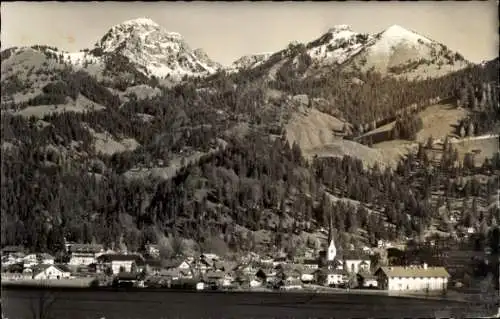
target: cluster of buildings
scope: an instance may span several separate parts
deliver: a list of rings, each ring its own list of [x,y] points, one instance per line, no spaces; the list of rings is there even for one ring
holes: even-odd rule
[[[317,258],[291,260],[285,256],[263,257],[253,253],[237,261],[228,261],[215,254],[204,253],[197,257],[185,256],[166,261],[160,259],[158,246],[147,245],[143,254],[105,251],[103,245],[67,244],[68,259],[63,263],[55,263],[55,258],[47,254],[25,254],[20,247],[5,247],[2,251],[2,271],[14,274],[20,278],[41,279],[56,279],[103,275],[114,278],[120,282],[149,282],[153,285],[173,285],[185,282],[194,282],[199,285],[223,288],[236,287],[234,286],[253,288],[261,287],[287,289],[297,289],[306,284],[346,288],[382,289],[395,291],[446,290],[449,274],[443,267],[428,267],[427,264],[410,266],[385,266],[375,268],[369,252],[361,250],[346,250],[341,255],[337,253],[334,241],[330,234],[327,249]]]

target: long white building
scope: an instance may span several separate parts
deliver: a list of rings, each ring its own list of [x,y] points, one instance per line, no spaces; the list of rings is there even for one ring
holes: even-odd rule
[[[449,274],[444,267],[428,267],[425,263],[421,266],[410,266],[406,267],[402,266],[391,266],[379,268],[375,273],[378,280],[378,286],[382,289],[393,291],[427,291],[446,290],[448,284]]]

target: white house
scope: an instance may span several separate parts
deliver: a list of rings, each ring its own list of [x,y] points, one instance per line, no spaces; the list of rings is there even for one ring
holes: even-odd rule
[[[111,274],[117,274],[121,272],[132,272],[138,268],[136,267],[143,265],[144,261],[142,257],[138,255],[132,254],[128,255],[122,254],[105,254],[97,257],[97,268],[98,272],[105,272],[111,270]]]
[[[40,253],[42,254],[29,254],[24,257],[23,260],[24,267],[28,268],[37,265],[53,265],[54,263],[54,257],[49,254],[45,253]]]
[[[203,290],[205,289],[205,285],[204,282],[197,282],[196,285],[196,290]]]
[[[261,257],[260,263],[265,264],[269,264],[269,265],[273,264],[274,259],[270,257],[263,257],[262,259]]]
[[[370,263],[371,265],[370,259],[368,254],[354,250],[348,250],[350,251],[345,251],[343,255],[344,267],[345,270],[351,273],[357,273],[362,270],[367,271],[370,269]]]
[[[38,280],[61,279],[65,278],[69,278],[72,274],[67,270],[62,267],[57,266],[53,265],[41,265],[43,266],[36,267],[35,271],[33,273],[33,279]]]
[[[7,254],[9,255],[2,256],[1,263],[2,266],[8,266],[16,264],[23,264],[24,262],[23,257],[24,259],[24,255],[20,254]]]
[[[312,270],[307,270],[307,269],[303,271],[300,278],[302,282],[309,283],[314,281],[315,277],[314,273],[316,273]]]
[[[316,259],[305,259],[301,264],[303,268],[316,270],[317,269],[319,268],[319,261]]]
[[[281,257],[276,257],[274,258],[272,263],[273,267],[276,267],[280,265],[285,264],[289,261],[288,260],[286,257],[279,256]]]
[[[231,286],[234,280],[234,277],[229,273],[225,273],[225,274],[222,280],[222,285],[223,287],[227,287]]]
[[[249,283],[250,287],[254,288],[262,286],[262,281],[259,280],[254,278],[255,279],[251,279]]]
[[[147,253],[148,254],[152,257],[155,258],[159,258],[160,256],[160,249],[158,245],[148,244],[149,245],[145,245],[145,249]]]
[[[402,266],[396,267],[382,267],[377,270],[375,274],[378,279],[378,286],[382,289],[393,291],[398,291],[407,290],[413,291],[446,290],[448,284],[449,274],[444,267],[428,267],[425,263],[421,266],[414,266],[406,267]]]
[[[333,285],[337,286],[346,283],[348,279],[347,274],[345,271],[336,269],[334,269],[327,272],[323,282],[319,282],[317,277],[317,280],[319,284],[323,284],[327,286]]]
[[[191,268],[191,266],[188,260],[187,259],[185,260],[174,260],[170,262],[166,265],[165,266],[166,269],[188,270],[192,269]]]
[[[53,265],[55,261],[55,259],[52,255],[45,253],[40,253],[38,257],[39,263],[45,265]]]
[[[70,254],[70,260],[68,264],[74,266],[83,266],[83,265],[87,266],[93,264],[97,262],[97,258],[100,254],[104,253],[104,249],[102,245],[78,244],[68,244],[67,248]]]

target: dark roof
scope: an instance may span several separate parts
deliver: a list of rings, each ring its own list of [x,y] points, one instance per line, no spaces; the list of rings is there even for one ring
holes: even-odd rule
[[[62,271],[67,272],[71,272],[71,271],[68,267],[67,265],[63,264],[56,264],[55,266]]]
[[[104,248],[102,245],[82,244],[70,244],[69,247],[69,252],[76,253],[96,253],[100,252],[104,250]]]
[[[325,261],[325,265],[330,266],[338,266],[342,265],[342,262],[340,260],[336,259],[335,259],[331,261],[328,261],[330,260]]]
[[[217,269],[220,269],[225,271],[229,271],[234,269],[236,267],[236,263],[227,261],[217,261],[214,263],[214,267]]]
[[[44,259],[53,259],[55,258],[51,255],[47,253],[39,253],[41,254],[37,254],[37,258]]]
[[[140,274],[139,273],[121,272],[115,277],[119,280],[138,280],[140,276]]]
[[[224,277],[225,275],[225,273],[223,272],[217,271],[219,272],[213,271],[208,271],[205,275],[204,277],[207,279],[213,278],[214,279],[219,279]]]
[[[368,254],[364,252],[355,250],[348,250],[343,252],[343,260],[370,260],[370,258]]]
[[[162,269],[160,272],[160,276],[175,277],[179,276],[180,273],[179,270],[175,269]]]
[[[319,264],[319,261],[316,259],[307,259],[303,260],[302,264],[307,265],[315,265]]]
[[[357,274],[357,275],[362,278],[366,280],[369,279],[377,279],[377,275],[376,277],[374,274],[367,272],[362,271]]]
[[[158,267],[158,268],[162,267],[162,263],[161,260],[153,259],[147,259],[149,260],[145,260],[145,264],[151,267]]]
[[[183,260],[167,260],[164,264],[165,268],[176,268],[180,266],[182,264]]]
[[[340,269],[332,269],[334,270],[329,270],[328,273],[331,274],[344,275],[348,275],[348,272],[346,270]]]
[[[9,253],[24,252],[24,247],[20,246],[6,246],[0,251],[3,253]]]
[[[103,254],[96,259],[101,262],[124,261],[133,261],[143,263],[144,259],[139,255],[127,254],[128,255],[122,254]]]

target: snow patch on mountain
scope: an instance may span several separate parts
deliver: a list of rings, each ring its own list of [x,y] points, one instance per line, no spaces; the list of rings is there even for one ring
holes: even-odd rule
[[[367,43],[363,49],[353,59],[352,64],[357,66],[364,70],[373,69],[383,74],[389,74],[400,77],[413,78],[420,78],[441,76],[447,73],[461,69],[465,67],[470,63],[457,53],[450,50],[444,45],[397,25],[393,25],[382,32],[373,36],[373,40]]]
[[[354,33],[349,25],[338,25],[329,29],[327,33],[322,36],[318,39],[307,44],[307,52],[315,62],[342,64],[362,50],[364,46],[367,42],[372,41],[372,36],[355,32]]]
[[[426,38],[404,28],[398,25],[393,25],[381,33],[380,36],[370,48],[371,51],[378,53],[386,54],[390,54],[397,46],[402,45],[406,45],[411,46],[418,47],[422,48],[432,44],[432,41]]]

